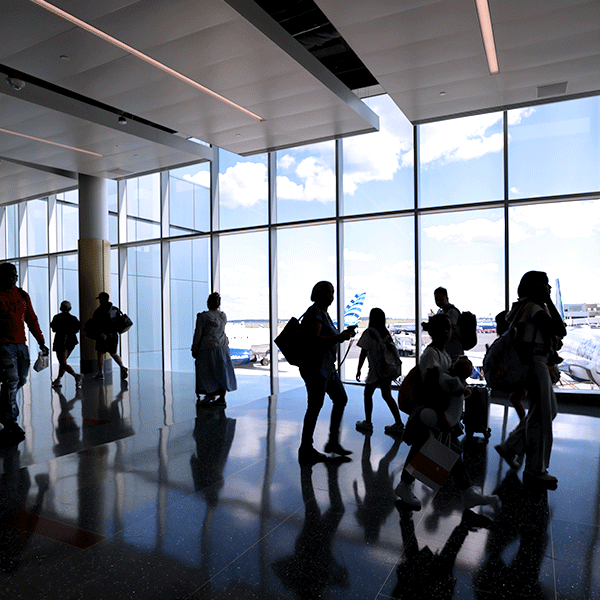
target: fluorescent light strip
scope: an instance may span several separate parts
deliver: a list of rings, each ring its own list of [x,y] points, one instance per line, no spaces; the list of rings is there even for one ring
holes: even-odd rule
[[[104,155],[59,143],[46,140],[32,136],[0,128],[0,132],[24,138],[35,141],[44,143],[83,153],[102,158],[104,157]]]
[[[74,16],[43,0],[29,0],[33,3],[63,19],[83,29],[109,43],[140,59],[174,77],[248,115],[259,121],[265,121],[262,117],[237,104],[173,69],[152,58],[130,46],[99,30]]]
[[[496,52],[492,25],[488,2],[488,0],[475,0],[477,8],[480,26],[481,30],[490,73],[493,74],[497,74],[499,70]]]

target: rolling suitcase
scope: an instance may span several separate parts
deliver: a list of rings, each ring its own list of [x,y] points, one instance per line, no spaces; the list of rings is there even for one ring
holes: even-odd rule
[[[468,388],[471,392],[469,396],[465,398],[463,421],[465,432],[468,438],[472,438],[474,433],[482,433],[487,443],[492,431],[489,426],[490,389],[484,385],[469,385]]]

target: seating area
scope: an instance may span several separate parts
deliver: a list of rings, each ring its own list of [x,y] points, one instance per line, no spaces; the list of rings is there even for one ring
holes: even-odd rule
[[[414,488],[424,507],[417,513],[397,508],[393,491],[409,448],[383,431],[390,419],[389,411],[376,393],[372,436],[355,431],[355,423],[364,417],[361,386],[347,385],[349,401],[344,418],[341,442],[353,452],[351,461],[299,467],[297,453],[306,397],[302,385],[269,398],[264,394],[262,378],[239,375],[238,391],[227,395],[227,407],[195,405],[193,374],[130,369],[129,382],[121,382],[117,372],[100,382],[87,376],[79,393],[72,378],[63,378],[63,388],[51,389],[49,372],[34,373],[23,391],[20,422],[28,435],[18,448],[0,450],[0,585],[5,599],[231,599],[340,598],[349,599],[430,598],[483,599],[528,598],[600,599],[600,419],[594,406],[562,405],[554,424],[554,444],[551,471],[560,480],[556,492],[524,487],[521,474],[510,470],[493,448],[518,422],[514,409],[497,399],[491,405],[489,444],[478,438],[465,445],[465,459],[474,481],[502,498],[500,504],[463,513],[459,493],[450,480],[435,494],[417,481]],[[316,442],[321,449],[326,440],[330,406],[327,400],[317,427]]]

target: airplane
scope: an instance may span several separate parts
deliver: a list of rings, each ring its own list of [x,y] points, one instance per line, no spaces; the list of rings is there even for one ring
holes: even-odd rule
[[[230,344],[230,352],[233,366],[245,365],[260,362],[264,367],[270,363],[269,330],[267,326],[247,327],[244,322],[227,322],[226,331]],[[345,308],[344,313],[344,324],[346,328],[358,324],[366,296],[366,292],[356,293]],[[337,321],[333,323],[337,326]]]
[[[559,364],[559,369],[575,381],[581,383],[593,383],[600,386],[600,329],[595,329],[590,326],[590,319],[583,318],[586,324],[567,325],[567,335],[562,341],[563,345],[559,352],[563,362]],[[556,279],[556,307],[564,321],[565,315],[562,299],[559,280]],[[574,319],[570,318],[572,324]]]

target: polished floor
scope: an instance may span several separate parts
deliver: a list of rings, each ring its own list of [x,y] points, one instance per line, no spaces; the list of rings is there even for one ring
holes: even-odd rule
[[[35,373],[23,391],[21,420],[28,437],[17,449],[0,450],[0,599],[75,599],[343,599],[433,598],[480,599],[600,599],[600,410],[565,405],[556,419],[552,471],[559,479],[559,490],[548,492],[525,488],[519,475],[507,468],[493,448],[516,423],[515,411],[501,404],[491,404],[491,443],[467,443],[464,453],[474,480],[502,498],[498,507],[474,510],[493,519],[491,528],[463,511],[458,493],[449,480],[436,495],[418,481],[415,489],[425,506],[420,512],[397,511],[392,492],[409,447],[385,435],[382,428],[391,422],[386,405],[376,396],[373,435],[366,437],[353,428],[362,417],[362,388],[351,385],[341,441],[354,452],[351,461],[300,469],[296,457],[305,403],[304,389],[299,386],[270,399],[264,395],[265,378],[240,374],[238,391],[228,395],[228,408],[195,407],[192,374],[131,371],[128,386],[115,379],[102,382],[86,379],[80,395],[69,378],[59,393],[50,388],[50,372]],[[326,403],[317,430],[317,445],[325,444],[330,405]]]

